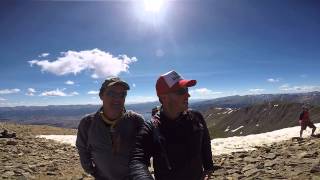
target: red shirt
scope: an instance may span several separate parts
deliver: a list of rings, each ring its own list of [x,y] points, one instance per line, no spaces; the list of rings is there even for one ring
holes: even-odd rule
[[[300,120],[305,122],[310,121],[309,114],[309,112],[307,111],[303,111],[300,115]]]

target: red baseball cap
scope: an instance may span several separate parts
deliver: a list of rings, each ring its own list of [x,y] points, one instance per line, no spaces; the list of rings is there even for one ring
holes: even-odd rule
[[[187,80],[182,78],[177,72],[174,71],[170,71],[164,74],[159,77],[156,83],[156,88],[157,94],[158,96],[164,94],[176,91],[177,90],[180,88],[191,87],[196,85],[197,81],[195,80]]]

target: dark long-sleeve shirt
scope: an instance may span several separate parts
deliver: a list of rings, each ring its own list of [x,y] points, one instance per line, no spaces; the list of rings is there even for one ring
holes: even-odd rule
[[[147,166],[149,163],[151,157],[153,157],[153,164],[155,175],[155,179],[160,180],[175,180],[179,179],[190,180],[198,180],[202,178],[204,170],[213,170],[213,165],[210,139],[207,127],[202,115],[198,112],[189,110],[187,113],[181,114],[181,116],[175,120],[170,120],[160,111],[157,115],[159,118],[158,130],[157,131],[153,122],[153,121],[146,122],[138,134],[135,148],[133,150],[129,165],[130,169],[130,177],[134,180],[142,180],[153,179],[148,170]],[[158,134],[160,134],[160,140]]]

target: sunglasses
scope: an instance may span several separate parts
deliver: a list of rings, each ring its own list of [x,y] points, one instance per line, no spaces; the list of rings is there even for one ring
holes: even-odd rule
[[[127,96],[127,92],[126,91],[119,93],[112,90],[110,90],[106,92],[106,94],[108,97],[117,98],[121,98],[122,99],[126,97]]]
[[[182,88],[178,89],[178,90],[173,92],[174,94],[179,95],[184,95],[188,93],[188,88]]]

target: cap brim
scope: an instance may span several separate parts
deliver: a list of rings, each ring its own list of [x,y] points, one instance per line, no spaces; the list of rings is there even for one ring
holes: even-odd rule
[[[197,81],[195,80],[186,80],[184,79],[179,81],[179,86],[184,88],[187,87],[191,87],[196,85]]]

